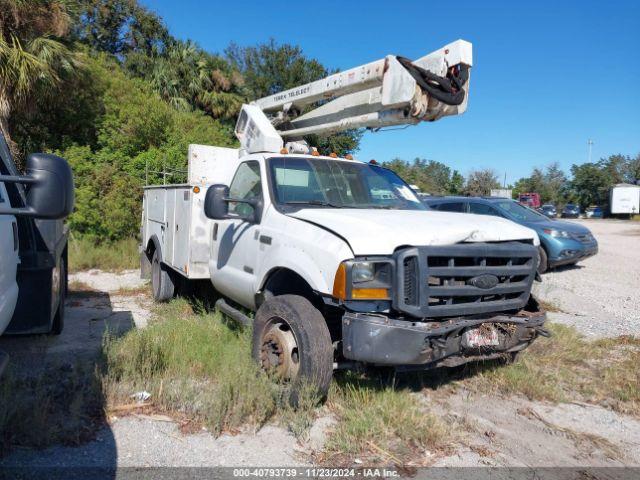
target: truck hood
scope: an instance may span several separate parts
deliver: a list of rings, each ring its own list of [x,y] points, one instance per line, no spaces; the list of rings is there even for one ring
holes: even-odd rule
[[[447,245],[463,242],[488,242],[522,240],[533,240],[535,245],[539,245],[538,235],[533,230],[502,218],[467,214],[417,210],[400,210],[328,209],[308,208],[287,214],[292,217],[315,224],[331,231],[348,242],[355,255],[390,255],[400,246]]]

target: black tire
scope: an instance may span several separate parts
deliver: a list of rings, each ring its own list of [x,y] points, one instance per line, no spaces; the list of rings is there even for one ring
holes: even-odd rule
[[[298,405],[302,389],[311,387],[322,401],[326,399],[333,373],[333,347],[329,331],[323,316],[306,298],[295,295],[281,295],[266,300],[258,310],[255,316],[253,327],[252,354],[254,359],[267,371],[275,372],[283,381],[288,382],[289,394],[288,402],[294,406]],[[290,348],[291,356],[285,348],[277,352],[277,347],[283,345],[276,339],[281,335],[293,337],[297,352]]]
[[[52,323],[50,334],[55,335],[60,335],[64,329],[65,311],[65,305],[67,289],[67,272],[65,255],[63,255],[60,260],[59,275],[59,302],[57,310]]]
[[[162,260],[158,249],[156,249],[152,255],[151,279],[153,295],[154,300],[158,302],[165,302],[174,297],[175,287],[173,279],[168,267],[162,263]]]
[[[541,274],[545,273],[548,269],[549,265],[548,264],[548,257],[546,252],[542,246],[540,246],[539,249],[539,256],[538,273]]]

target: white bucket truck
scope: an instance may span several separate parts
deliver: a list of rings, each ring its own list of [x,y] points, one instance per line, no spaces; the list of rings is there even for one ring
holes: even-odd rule
[[[392,56],[244,105],[235,128],[242,148],[238,149],[190,145],[188,184],[145,187],[141,253],[143,269],[151,274],[154,299],[161,301],[172,298],[177,282],[208,279],[222,298],[216,303],[222,312],[253,327],[253,357],[266,369],[297,386],[303,381],[313,382],[322,394],[327,392],[334,368],[366,364],[414,368],[458,365],[470,361],[497,358],[511,359],[544,332],[545,315],[530,294],[536,271],[538,238],[533,231],[502,218],[427,211],[410,187],[393,172],[375,164],[319,154],[300,139],[307,134],[329,134],[353,128],[376,128],[420,123],[463,113],[467,105],[472,54],[471,43],[459,40],[413,62]],[[242,312],[255,311],[253,320]]]

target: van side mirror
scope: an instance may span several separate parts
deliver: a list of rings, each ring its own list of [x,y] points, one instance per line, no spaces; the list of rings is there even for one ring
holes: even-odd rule
[[[218,220],[224,219],[228,217],[228,203],[229,187],[222,184],[217,184],[209,187],[205,195],[204,212],[207,218]]]
[[[254,199],[239,199],[229,198],[229,187],[221,184],[217,184],[209,187],[205,195],[204,212],[208,218],[218,220],[232,218],[241,219],[253,223],[259,223],[262,215],[262,201]],[[246,212],[240,213],[242,209],[236,208],[236,214],[229,214],[229,203],[235,203],[247,205]]]
[[[72,213],[74,205],[74,187],[72,171],[68,163],[63,159],[55,155],[40,153],[36,153],[28,156],[26,163],[26,174],[22,176],[0,176],[0,182],[11,183],[20,183],[25,185],[26,195],[26,207],[20,208],[1,209],[0,213],[45,219],[61,219]]]

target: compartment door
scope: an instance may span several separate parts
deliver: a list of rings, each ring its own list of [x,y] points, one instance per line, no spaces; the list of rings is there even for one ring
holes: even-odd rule
[[[174,235],[173,250],[173,266],[188,275],[189,263],[190,241],[191,202],[192,193],[190,188],[180,190],[176,189],[175,194],[175,206],[173,231]]]

